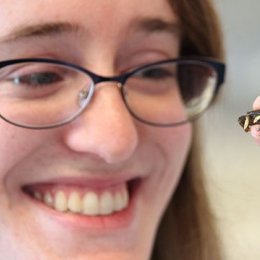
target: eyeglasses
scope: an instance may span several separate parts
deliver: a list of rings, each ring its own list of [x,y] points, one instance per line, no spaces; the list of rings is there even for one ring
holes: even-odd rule
[[[32,58],[33,59],[19,59],[0,62],[0,118],[14,125],[26,128],[43,129],[57,127],[69,123],[79,116],[88,106],[93,98],[96,85],[102,82],[116,82],[119,87],[122,98],[127,108],[134,118],[149,125],[163,127],[177,126],[193,120],[206,110],[214,98],[224,80],[225,65],[219,61],[208,59],[176,59],[166,60],[142,66],[115,77],[105,77],[97,75],[92,72],[74,64],[56,60]]]

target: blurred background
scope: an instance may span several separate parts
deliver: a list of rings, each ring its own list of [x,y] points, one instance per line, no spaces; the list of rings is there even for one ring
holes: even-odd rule
[[[260,0],[213,0],[221,17],[225,40],[228,68],[226,82],[216,105],[199,120],[203,127],[201,132],[203,144],[201,148],[204,157],[206,173],[210,195],[220,228],[227,260],[260,260],[260,147],[255,144],[250,135],[245,133],[238,123],[237,118],[251,109],[253,100],[260,94],[260,12]]]

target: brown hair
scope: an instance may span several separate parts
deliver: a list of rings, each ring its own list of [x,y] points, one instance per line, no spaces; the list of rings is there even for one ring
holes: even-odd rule
[[[222,259],[221,252],[213,215],[212,215],[204,183],[202,170],[200,166],[200,156],[198,144],[198,140],[194,138],[192,148],[184,171],[177,189],[173,195],[167,209],[161,222],[155,242],[153,255],[152,259],[161,260],[218,260]],[[222,37],[217,16],[210,0],[169,0],[173,10],[179,18],[182,32],[181,56],[197,56],[210,57],[219,59],[223,59],[223,50]],[[196,125],[194,130],[196,133]]]

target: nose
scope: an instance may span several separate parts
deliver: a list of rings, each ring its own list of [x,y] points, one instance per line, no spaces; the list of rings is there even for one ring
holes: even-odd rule
[[[131,157],[137,147],[138,141],[138,136],[136,127],[132,117],[129,113],[122,99],[121,94],[116,84],[111,82],[98,84],[92,100],[84,112],[74,121],[66,126],[65,142],[67,147],[75,152],[90,154],[98,157],[108,163],[112,164],[119,163]]]

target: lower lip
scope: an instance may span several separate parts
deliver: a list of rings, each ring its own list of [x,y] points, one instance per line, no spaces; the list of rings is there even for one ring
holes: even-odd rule
[[[134,188],[130,191],[129,198],[129,203],[127,208],[121,211],[114,213],[110,215],[94,216],[88,216],[70,213],[59,212],[47,206],[43,203],[36,200],[23,192],[24,195],[32,201],[36,206],[42,210],[47,214],[55,221],[66,228],[71,228],[83,230],[91,230],[95,231],[102,230],[103,234],[106,230],[109,231],[113,230],[122,229],[131,226],[134,220],[136,212],[137,204],[137,199],[139,191],[140,185],[136,184]]]

